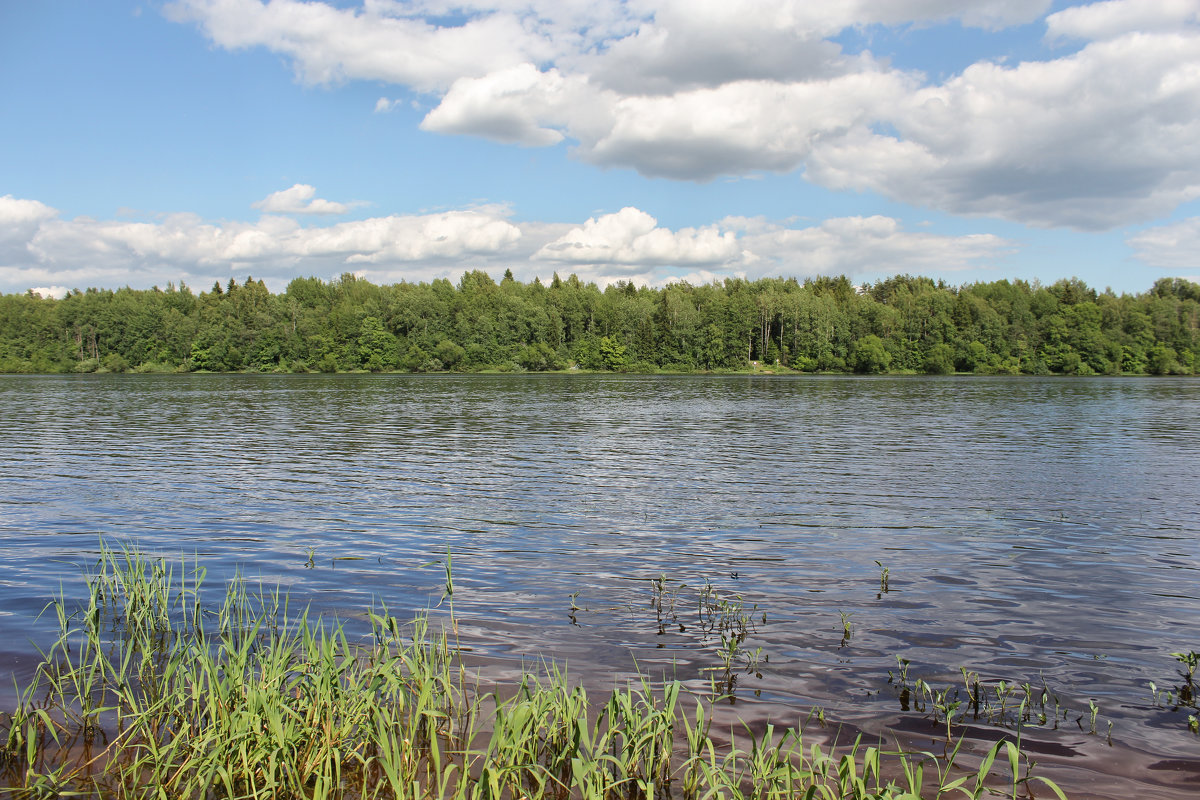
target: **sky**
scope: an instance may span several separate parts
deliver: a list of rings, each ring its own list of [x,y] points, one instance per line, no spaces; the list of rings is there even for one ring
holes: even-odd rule
[[[0,291],[60,296],[69,289],[188,285],[198,289],[251,275],[279,292],[295,277],[357,275],[378,283],[457,278],[474,268],[527,281],[572,273],[599,283],[702,283],[732,277],[847,275],[856,285],[906,273],[960,285],[981,281],[1081,279],[1098,290],[1141,293],[1163,276],[1200,281],[1200,0],[624,0],[307,0],[104,0],[0,0]]]

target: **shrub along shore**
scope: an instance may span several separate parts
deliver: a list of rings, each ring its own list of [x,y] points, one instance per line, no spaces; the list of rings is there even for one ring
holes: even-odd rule
[[[448,628],[433,626],[425,614],[403,624],[385,611],[369,613],[370,635],[359,641],[338,627],[289,607],[287,596],[233,580],[213,603],[203,584],[204,569],[107,549],[87,579],[87,600],[76,608],[55,602],[61,633],[11,712],[0,712],[0,789],[18,797],[173,798],[577,798],[582,800],[680,798],[912,798],[1001,794],[1015,798],[1035,785],[1063,798],[1057,785],[1028,773],[1028,761],[1015,743],[1004,739],[964,769],[959,746],[939,755],[905,752],[860,740],[841,748],[811,742],[800,728],[733,731],[730,741],[712,731],[715,696],[697,697],[675,681],[655,686],[648,678],[597,700],[553,669],[484,691],[463,663]],[[452,579],[447,565],[446,595],[452,598]]]
[[[454,284],[447,280],[378,286],[349,274],[328,282],[315,278],[296,278],[278,295],[250,276],[197,293],[183,284],[166,288],[72,291],[60,300],[36,295],[0,295],[0,373],[249,371],[268,372],[407,371],[411,372],[538,371],[569,369],[645,372],[741,371],[765,368],[803,372],[1045,374],[1196,374],[1200,369],[1200,285],[1183,279],[1161,279],[1142,295],[1102,293],[1073,278],[1048,285],[1006,280],[955,287],[926,278],[902,276],[854,287],[847,278],[727,280],[697,287],[681,282],[654,289],[621,282],[601,289],[574,276],[522,284],[508,273],[499,282],[475,270]]]

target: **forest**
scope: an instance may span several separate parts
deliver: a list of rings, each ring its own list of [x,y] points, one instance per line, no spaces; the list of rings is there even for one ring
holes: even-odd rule
[[[1166,277],[1139,295],[1098,292],[1075,278],[1046,285],[1010,279],[955,287],[925,277],[899,276],[857,287],[847,277],[735,279],[703,285],[673,283],[657,289],[619,282],[602,289],[575,276],[523,283],[507,272],[499,282],[482,271],[470,271],[455,285],[448,280],[377,285],[348,273],[336,279],[296,278],[278,295],[251,277],[197,292],[182,283],[164,288],[72,291],[59,300],[32,293],[0,295],[0,373],[40,373],[240,371],[267,372],[408,371],[412,372],[539,371],[575,369],[634,372],[767,371],[952,374],[1196,374],[1200,363],[1200,284]]]

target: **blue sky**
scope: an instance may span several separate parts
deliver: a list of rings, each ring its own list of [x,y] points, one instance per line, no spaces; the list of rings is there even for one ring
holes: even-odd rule
[[[626,0],[507,0],[319,2],[237,0],[0,2],[0,291],[57,294],[71,288],[190,284],[254,275],[278,291],[294,276],[359,274],[377,282],[452,278],[475,268],[525,279],[572,273],[601,282],[703,282],[734,276],[847,274],[857,283],[909,272],[957,284],[1006,278],[1052,281],[1076,275],[1097,288],[1140,293],[1162,276],[1200,280],[1200,0],[1109,0],[1092,4],[1038,0]]]

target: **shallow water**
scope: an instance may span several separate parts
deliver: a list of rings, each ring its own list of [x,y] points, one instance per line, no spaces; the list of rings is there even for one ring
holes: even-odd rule
[[[994,688],[1002,681],[1044,685],[1067,713],[1057,726],[1032,719],[1021,735],[1042,766],[1081,796],[1192,798],[1200,788],[1200,739],[1187,731],[1186,713],[1154,705],[1147,684],[1181,685],[1172,651],[1200,650],[1200,379],[1168,379],[540,376],[185,376],[0,377],[0,672],[27,677],[53,620],[37,615],[59,591],[78,595],[80,568],[94,561],[101,537],[173,557],[197,555],[214,583],[242,573],[287,586],[298,601],[352,620],[373,603],[404,617],[439,602],[446,549],[453,554],[454,605],[463,642],[497,676],[543,656],[565,662],[572,676],[598,688],[626,680],[636,667],[706,686],[720,642],[697,615],[702,588],[758,608],[746,649],[762,648],[761,676],[738,672],[732,715],[795,724],[815,706],[851,729],[928,745],[944,735],[929,713],[900,703],[897,656],[910,660],[909,680],[961,685],[963,666]],[[986,717],[955,728],[982,743],[1014,732],[1015,722]],[[879,561],[888,569],[888,592],[881,592]],[[651,605],[660,575],[662,614]],[[1089,700],[1100,708],[1093,735]]]

